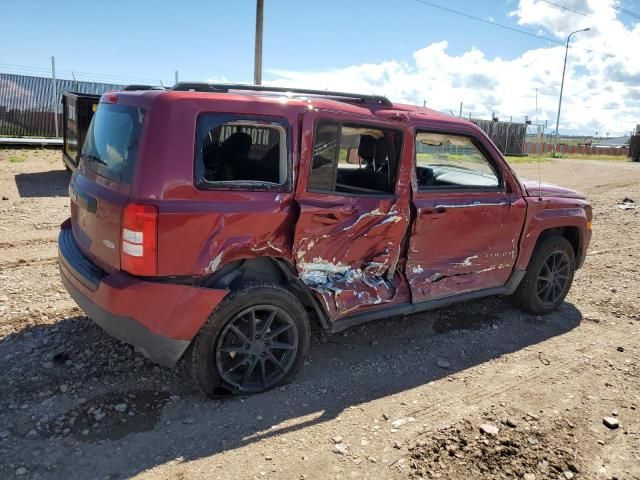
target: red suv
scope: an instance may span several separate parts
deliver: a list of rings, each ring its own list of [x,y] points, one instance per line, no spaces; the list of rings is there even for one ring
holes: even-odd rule
[[[210,397],[222,391],[259,392],[283,383],[299,368],[308,349],[310,320],[332,333],[374,319],[411,313],[486,295],[513,295],[517,304],[536,315],[550,312],[562,303],[572,283],[574,271],[582,265],[591,236],[592,209],[580,194],[560,187],[519,181],[491,140],[472,123],[424,108],[392,103],[383,97],[331,92],[236,85],[178,84],[173,90],[116,92],[103,95],[82,149],[81,161],[70,182],[71,218],[62,224],[59,240],[59,259],[62,281],[79,306],[107,332],[136,346],[145,356],[162,365],[173,366],[186,351],[201,390]]]

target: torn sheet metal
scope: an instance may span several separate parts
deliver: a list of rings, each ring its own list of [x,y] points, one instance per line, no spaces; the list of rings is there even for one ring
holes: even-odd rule
[[[364,199],[352,199],[349,205],[326,208],[303,205],[297,229],[304,234],[295,238],[294,255],[300,277],[314,292],[321,301],[332,320],[354,312],[359,308],[391,302],[396,298],[398,280],[394,276],[402,242],[408,223],[408,211],[403,211],[390,200]]]

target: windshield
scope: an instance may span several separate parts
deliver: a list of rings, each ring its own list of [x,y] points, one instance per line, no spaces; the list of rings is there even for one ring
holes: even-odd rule
[[[100,103],[93,118],[82,151],[82,159],[84,165],[98,174],[112,180],[130,184],[132,180],[133,172],[137,154],[139,139],[143,123],[144,113],[142,109],[128,105],[108,104]]]

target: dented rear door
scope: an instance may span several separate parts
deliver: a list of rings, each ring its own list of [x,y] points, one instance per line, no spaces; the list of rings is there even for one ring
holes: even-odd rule
[[[397,267],[403,241],[409,222],[409,177],[404,169],[397,168],[403,157],[403,130],[396,125],[367,119],[344,118],[329,114],[307,113],[304,119],[300,166],[296,194],[300,212],[295,231],[293,254],[300,277],[322,303],[330,319],[333,320],[383,304],[399,301],[404,289],[408,292],[405,281]],[[377,157],[384,157],[384,147],[393,152],[387,152],[389,191],[375,191],[384,187],[384,160],[374,160],[370,164],[358,155],[366,149],[358,142],[374,145]]]

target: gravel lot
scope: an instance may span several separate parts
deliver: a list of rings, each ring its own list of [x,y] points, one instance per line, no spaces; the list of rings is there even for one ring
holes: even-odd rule
[[[556,183],[586,192],[594,207],[594,237],[585,268],[578,273],[567,301],[558,312],[544,317],[527,316],[512,307],[508,299],[490,298],[428,313],[376,322],[331,337],[315,331],[310,357],[296,381],[278,390],[252,397],[208,401],[194,390],[182,365],[173,370],[157,367],[92,324],[68,297],[58,278],[56,258],[57,227],[68,215],[67,181],[58,150],[0,150],[0,461],[0,478],[213,478],[323,479],[328,478],[425,478],[640,479],[640,163],[562,160],[515,165],[520,176]],[[622,207],[625,197],[636,201]]]

